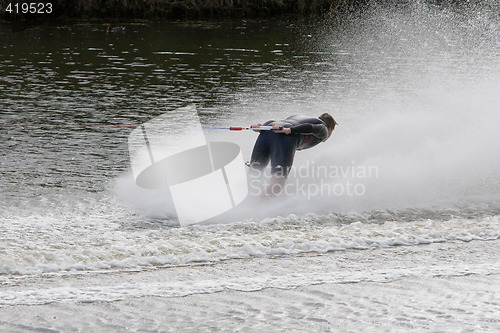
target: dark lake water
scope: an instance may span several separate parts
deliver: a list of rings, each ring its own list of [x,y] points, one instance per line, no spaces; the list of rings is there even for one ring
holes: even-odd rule
[[[252,102],[251,95],[288,94],[305,86],[322,72],[308,70],[320,56],[307,47],[308,25],[298,27],[290,23],[278,21],[248,22],[241,21],[154,23],[124,23],[125,30],[115,33],[107,33],[107,24],[78,24],[67,26],[48,26],[34,27],[13,34],[8,26],[3,26],[0,31],[2,43],[0,57],[1,121],[7,123],[20,123],[26,125],[3,128],[2,156],[5,164],[5,154],[23,161],[23,167],[14,173],[8,168],[9,177],[4,182],[28,185],[32,183],[45,186],[62,186],[69,181],[81,182],[71,168],[77,168],[80,176],[104,175],[111,177],[124,169],[128,157],[123,152],[123,144],[129,130],[112,126],[135,126],[160,114],[190,103],[197,103],[203,121],[208,124],[232,111],[233,105],[245,112],[244,107]],[[39,160],[52,160],[51,166]],[[75,151],[87,153],[74,155]]]

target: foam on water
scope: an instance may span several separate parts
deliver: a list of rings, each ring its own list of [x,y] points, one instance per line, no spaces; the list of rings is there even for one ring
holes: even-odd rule
[[[269,288],[287,290],[293,294],[292,289],[316,285],[335,286],[347,284],[356,289],[372,285],[373,290],[379,290],[380,286],[392,286],[397,282],[418,279],[431,281],[429,288],[441,282],[466,276],[487,281],[489,286],[499,278],[495,277],[500,272],[500,263],[489,260],[495,256],[499,245],[498,241],[489,243],[479,242],[472,244],[457,243],[435,244],[415,248],[401,247],[375,250],[368,254],[355,251],[325,255],[312,254],[286,257],[256,258],[244,261],[234,260],[224,262],[217,265],[192,264],[165,269],[133,270],[118,272],[78,272],[63,274],[48,273],[41,276],[22,276],[11,279],[11,284],[0,291],[0,308],[9,312],[9,306],[26,305],[37,305],[51,303],[98,303],[122,300],[135,302],[133,298],[143,298],[147,296],[156,296],[156,302],[178,302],[174,299],[197,294],[211,294],[223,292],[259,292]],[[422,300],[421,293],[411,292],[413,298]],[[470,292],[468,287],[457,293],[464,297],[463,292]],[[465,257],[460,253],[460,249],[468,249]],[[355,293],[356,300],[360,300],[362,293]],[[319,297],[318,302],[323,303],[327,299]],[[238,297],[248,297],[243,293],[238,293]],[[336,298],[330,296],[327,303]],[[348,299],[341,297],[342,303]],[[146,306],[143,311],[150,311]],[[307,295],[296,295],[301,298]],[[445,297],[449,300],[455,297]],[[160,300],[164,297],[169,300]],[[211,300],[213,296],[207,296]]]
[[[349,283],[372,282],[385,283],[411,276],[431,277],[436,276],[450,276],[454,277],[475,274],[500,274],[500,268],[499,264],[478,264],[474,265],[462,265],[459,269],[455,266],[423,267],[414,269],[410,272],[405,268],[371,270],[370,272],[331,272],[319,274],[315,272],[307,274],[291,274],[279,276],[261,274],[251,277],[229,278],[221,278],[213,280],[206,280],[165,282],[121,283],[109,286],[74,287],[70,286],[28,290],[22,291],[8,291],[0,292],[0,307],[15,305],[36,305],[57,302],[69,303],[82,302],[105,302],[121,300],[128,298],[151,296],[162,297],[183,297],[196,294],[210,294],[229,290],[234,291],[250,292],[261,291],[268,288],[287,289],[294,288],[298,286],[307,286],[328,283],[342,284]]]
[[[84,218],[68,215],[62,218],[35,216],[22,218],[22,222],[10,216],[9,227],[2,227],[3,240],[0,255],[0,274],[36,274],[62,271],[138,269],[169,265],[182,265],[195,262],[216,262],[224,260],[279,255],[292,255],[311,252],[322,253],[332,251],[352,249],[370,249],[403,245],[414,245],[450,241],[490,240],[500,238],[499,215],[470,218],[452,216],[461,213],[449,210],[441,212],[442,218],[415,220],[411,212],[407,213],[406,222],[404,213],[392,214],[386,211],[378,214],[324,215],[311,214],[303,216],[292,215],[258,220],[248,220],[235,224],[201,225],[180,228],[167,226],[162,222],[136,221],[134,225],[130,220],[110,222],[111,216],[89,214]]]

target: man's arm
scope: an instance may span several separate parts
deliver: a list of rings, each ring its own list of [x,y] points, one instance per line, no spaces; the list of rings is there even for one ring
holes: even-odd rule
[[[321,124],[315,124],[305,123],[307,124],[302,124],[295,126],[291,127],[291,134],[311,134],[317,136],[321,134],[325,129],[325,125]]]
[[[302,124],[289,128],[285,128],[281,131],[278,130],[274,131],[278,133],[291,134],[295,134],[312,135],[322,140],[328,136],[328,130],[325,125],[321,124],[315,124],[305,123],[307,124]]]

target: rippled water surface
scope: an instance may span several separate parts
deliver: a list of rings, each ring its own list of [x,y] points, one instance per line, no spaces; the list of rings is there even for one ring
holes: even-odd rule
[[[124,23],[125,30],[109,34],[101,23],[33,27],[13,34],[8,26],[0,26],[0,199],[0,307],[55,303],[99,302],[149,296],[174,297],[230,290],[253,291],[269,288],[288,289],[311,284],[371,281],[394,281],[415,273],[417,277],[436,275],[498,274],[498,260],[487,252],[482,264],[455,265],[403,268],[394,263],[385,274],[378,265],[389,252],[403,260],[407,252],[397,250],[403,245],[415,251],[418,262],[422,244],[446,245],[475,243],[471,250],[500,238],[499,86],[500,79],[499,24],[494,14],[476,12],[465,15],[422,5],[409,11],[379,9],[345,20],[289,22],[285,20],[154,23]],[[157,116],[194,103],[204,126],[246,125],[299,113],[314,116],[330,111],[340,124],[329,142],[297,154],[290,182],[297,195],[288,194],[212,224],[181,227],[166,207],[161,193],[137,188],[130,174],[127,140],[133,128]],[[330,186],[358,185],[361,194],[310,192],[321,179],[311,174],[306,177],[299,170],[322,170],[326,165],[349,171],[326,181]],[[207,139],[237,142],[248,160],[256,134],[206,131]],[[300,261],[303,269],[310,262],[310,272],[301,271],[274,278],[267,275],[293,270],[293,260]],[[364,259],[377,255],[376,266],[354,267],[358,250]],[[350,171],[370,166],[377,171],[365,177]],[[325,253],[346,252],[346,258],[320,259]],[[265,295],[264,300],[245,300],[249,306],[269,302]],[[315,328],[331,328],[332,323],[318,321]],[[252,309],[245,309],[241,317],[251,318]],[[196,272],[214,279],[191,278]],[[298,299],[316,298],[305,292]],[[377,268],[373,276],[362,273]],[[219,273],[231,267],[235,272]]]

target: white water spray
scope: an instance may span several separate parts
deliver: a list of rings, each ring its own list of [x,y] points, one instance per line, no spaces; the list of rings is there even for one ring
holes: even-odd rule
[[[304,87],[299,92],[293,87],[294,98],[288,90],[280,94],[256,91],[250,112],[245,115],[236,108],[229,122],[240,123],[260,122],[296,114],[318,115],[329,111],[340,124],[330,140],[310,150],[296,153],[294,170],[309,169],[309,177],[302,177],[298,171],[288,178],[288,193],[265,204],[259,204],[238,215],[238,219],[278,215],[397,209],[460,207],[483,202],[497,202],[500,191],[500,97],[497,90],[500,85],[499,25],[495,13],[476,10],[464,14],[421,4],[408,8],[373,8],[346,21],[327,24],[316,32],[315,47],[322,55],[322,63],[330,64],[330,71],[322,73],[322,86]],[[378,171],[365,177],[353,173],[332,177],[310,177],[314,169],[326,168],[372,168]],[[241,146],[248,159],[256,137],[251,132],[229,138]],[[148,202],[148,211],[159,212]],[[219,132],[211,136],[218,140]],[[163,204],[160,211],[168,211]]]

